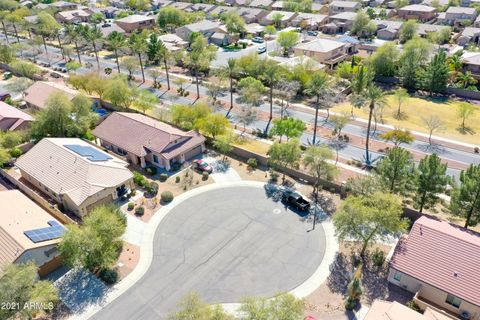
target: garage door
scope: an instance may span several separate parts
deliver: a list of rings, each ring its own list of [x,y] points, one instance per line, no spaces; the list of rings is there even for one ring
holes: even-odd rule
[[[198,155],[202,152],[201,147],[201,145],[198,146],[185,153],[185,160],[188,160]]]

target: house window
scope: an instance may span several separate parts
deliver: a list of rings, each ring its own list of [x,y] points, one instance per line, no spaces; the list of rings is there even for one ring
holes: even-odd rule
[[[402,281],[401,280],[402,273],[398,271],[395,271],[394,278],[394,280],[398,281]]]
[[[452,305],[454,307],[459,308],[459,307],[461,303],[461,299],[453,295],[449,294],[448,294],[446,299],[446,303]]]
[[[153,161],[158,164],[159,162],[158,156],[154,154],[153,157]]]

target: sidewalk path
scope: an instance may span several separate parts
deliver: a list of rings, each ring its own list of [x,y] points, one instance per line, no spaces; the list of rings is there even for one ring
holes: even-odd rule
[[[213,167],[213,173],[210,175],[216,183],[236,182],[242,180],[239,174],[230,166],[222,161],[212,157],[206,157],[202,158]]]

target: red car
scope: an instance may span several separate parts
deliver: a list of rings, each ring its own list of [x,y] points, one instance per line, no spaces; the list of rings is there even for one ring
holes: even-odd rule
[[[199,160],[194,160],[192,164],[193,169],[197,170],[201,172],[208,172],[210,175],[213,171],[213,168],[205,161],[201,159],[197,159]]]

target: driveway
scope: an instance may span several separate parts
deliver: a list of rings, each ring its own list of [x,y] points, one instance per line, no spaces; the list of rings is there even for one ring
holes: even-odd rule
[[[214,189],[197,194],[175,206],[162,221],[156,231],[154,238],[152,263],[144,276],[124,293],[94,315],[92,319],[158,319],[166,316],[183,296],[192,291],[198,292],[205,301],[211,303],[239,302],[245,295],[271,296],[280,291],[288,291],[297,287],[308,279],[317,269],[324,257],[326,245],[325,232],[320,225],[312,232],[306,232],[311,229],[311,224],[302,221],[299,216],[267,197],[264,188],[248,186],[234,186]]]

